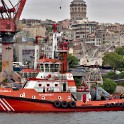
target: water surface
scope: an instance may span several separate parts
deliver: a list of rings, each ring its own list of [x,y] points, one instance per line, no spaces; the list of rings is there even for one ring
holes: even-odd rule
[[[37,113],[39,114],[33,113],[29,114],[25,113],[22,114],[18,113],[0,113],[0,124],[124,124],[124,112],[122,111],[118,111],[120,112],[94,112],[76,113]]]

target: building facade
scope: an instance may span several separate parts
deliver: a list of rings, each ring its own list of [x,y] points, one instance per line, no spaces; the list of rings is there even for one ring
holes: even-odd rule
[[[35,69],[37,68],[37,62],[39,59],[39,45],[35,45],[21,44],[17,44],[16,47],[16,49],[15,49],[17,61],[20,62],[25,65],[29,65],[31,67]]]

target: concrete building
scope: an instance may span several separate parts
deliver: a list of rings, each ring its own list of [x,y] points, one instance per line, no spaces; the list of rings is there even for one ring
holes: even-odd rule
[[[102,44],[102,39],[101,38],[93,37],[88,37],[90,38],[85,38],[81,39],[82,42],[90,45],[97,46],[101,46]]]
[[[16,44],[15,50],[16,54],[17,61],[20,62],[25,65],[28,64],[29,64],[31,68],[32,66],[35,70],[37,66],[37,62],[39,59],[39,45],[34,45],[36,46],[25,44]]]
[[[79,21],[81,22],[78,21],[74,23],[71,25],[72,30],[74,30],[75,34],[75,39],[89,38],[88,37],[90,36],[88,35],[96,34],[97,28],[98,23],[96,22],[92,22],[86,21],[88,22],[81,21],[83,22]]]
[[[70,16],[71,20],[81,20],[85,18],[86,18],[86,13],[87,15],[86,10],[87,6],[85,2],[82,0],[73,0],[73,2],[71,2],[70,7],[70,14],[71,18]]]
[[[35,25],[35,26],[23,28],[25,29],[22,29],[28,32],[30,32],[30,33],[34,39],[36,36],[41,36],[45,37],[46,35],[46,27],[43,25]]]

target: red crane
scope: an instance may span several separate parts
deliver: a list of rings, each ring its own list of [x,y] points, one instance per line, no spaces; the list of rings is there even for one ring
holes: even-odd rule
[[[13,37],[17,31],[17,25],[21,14],[23,9],[26,2],[26,0],[19,0],[15,5],[10,1],[12,0],[0,0],[0,31],[1,37],[3,42],[7,42],[7,39],[9,42],[11,37],[12,39]]]
[[[13,72],[13,43],[15,42],[12,42],[13,40],[14,35],[18,32],[17,25],[18,27],[18,22],[21,15],[23,9],[26,2],[26,0],[17,0],[18,1],[15,5],[16,0],[15,0],[14,1],[14,5],[11,1],[13,1],[14,0],[0,0],[0,36],[2,39],[2,43],[1,41],[2,45],[2,72],[0,74],[0,82],[2,82],[6,77],[5,78],[5,73],[12,76],[14,80],[17,80],[18,79],[18,75],[17,74]]]

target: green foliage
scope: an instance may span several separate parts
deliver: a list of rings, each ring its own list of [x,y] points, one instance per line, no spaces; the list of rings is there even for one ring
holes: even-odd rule
[[[121,72],[121,73],[117,75],[117,79],[123,79],[124,77],[124,72]]]
[[[76,86],[81,86],[81,81],[83,81],[79,78],[75,77],[74,79],[76,83]]]
[[[49,26],[45,29],[49,32],[52,32],[52,28],[53,30],[52,26]]]
[[[113,72],[109,72],[102,77],[105,78],[116,79],[117,78],[117,74],[116,74]]]
[[[115,52],[110,53],[105,54],[104,58],[103,56],[103,65],[108,65],[112,67],[114,68],[112,69],[118,69],[116,68],[124,67],[123,64],[124,66],[124,61],[123,56],[120,55]]]
[[[115,92],[117,84],[112,80],[107,78],[105,79],[104,79],[102,87],[109,93],[111,94]]]
[[[79,60],[74,56],[73,56],[69,54],[68,56],[69,68],[73,68],[77,65],[78,65]]]
[[[107,74],[103,75],[103,79],[104,78],[117,79],[124,79],[124,72],[122,72],[118,74],[114,74],[114,72],[108,72]]]
[[[117,48],[116,48],[115,52],[119,55],[120,55],[124,56],[124,46],[121,47]]]
[[[123,86],[124,88],[124,82],[118,82],[117,85],[119,86]]]
[[[116,70],[123,70],[124,66],[124,57],[121,55],[117,53],[121,53],[118,51],[118,52],[114,52],[105,54],[105,56],[103,58],[103,65],[106,66],[111,66],[113,68],[114,72],[114,76],[116,79],[116,72],[115,74]],[[113,78],[112,77],[112,79],[113,79]]]

